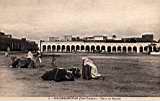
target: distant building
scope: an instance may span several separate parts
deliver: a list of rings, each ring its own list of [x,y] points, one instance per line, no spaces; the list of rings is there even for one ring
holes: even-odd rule
[[[142,37],[136,37],[126,38],[122,38],[122,41],[125,42],[133,42],[131,43],[140,42],[153,42],[154,41],[153,38],[153,34],[143,34]]]
[[[145,33],[141,36],[143,37],[138,37],[122,38],[117,38],[116,35],[113,35],[112,38],[106,37],[108,36],[99,35],[87,37],[82,38],[78,37],[72,37],[72,35],[66,35],[61,39],[58,37],[49,37],[49,41],[53,42],[60,41],[66,42],[67,41],[76,41],[91,42],[104,42],[115,43],[119,42],[117,43],[125,43],[125,42],[129,43],[144,42],[154,42],[152,41],[157,42],[153,40],[153,34],[147,33]]]
[[[52,42],[59,41],[73,41],[74,40],[75,42],[77,39],[72,37],[72,35],[66,35],[62,37],[49,37],[48,41]],[[73,39],[73,40],[72,40],[72,39]]]
[[[87,41],[94,41],[94,37],[85,37],[84,40]]]
[[[72,37],[72,41],[82,41],[84,40],[79,37]]]
[[[3,32],[0,32],[0,37],[7,38],[12,38],[12,35],[7,35]]]
[[[1,32],[0,31],[0,36],[5,36],[5,33]]]
[[[72,35],[65,35],[64,37],[64,41],[72,41]]]
[[[49,40],[50,42],[59,41],[59,37],[49,37]]]
[[[92,37],[86,37],[85,36],[84,41],[106,41],[107,40],[107,36],[94,36]]]
[[[139,42],[143,42],[143,39],[141,38],[135,37],[131,37],[133,38],[122,38],[122,42],[133,42],[131,43]]]
[[[33,51],[39,50],[38,49],[38,44],[37,44],[33,41],[27,41],[26,38],[19,39],[13,38],[12,39],[11,35],[5,35],[5,33],[1,32],[0,33],[0,51],[7,51],[9,49],[11,51],[30,51],[28,50]]]
[[[153,40],[153,34],[144,34],[146,35],[142,35],[142,37],[143,41],[152,42]]]
[[[94,40],[102,40],[100,41],[105,40],[108,38],[105,36],[94,36]]]

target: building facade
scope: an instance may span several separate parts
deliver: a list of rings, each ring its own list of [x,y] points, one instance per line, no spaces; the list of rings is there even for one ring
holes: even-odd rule
[[[146,53],[150,51],[156,51],[158,46],[159,48],[160,46],[160,44],[156,42],[157,46],[149,46],[153,43],[148,42],[130,43],[113,43],[97,42],[48,42],[46,41],[41,43],[41,52],[77,52],[75,51],[80,52],[97,52],[114,53]]]
[[[143,35],[142,38],[123,38],[120,40],[111,40],[107,39],[107,37],[104,38],[103,36],[91,37],[84,38],[84,40],[76,41],[65,41],[53,42],[45,41],[41,42],[41,52],[87,52],[110,53],[147,53],[153,51],[158,51],[156,50],[160,49],[160,43],[153,41],[153,36],[151,35]]]
[[[57,37],[49,37],[49,40],[50,42],[59,41],[59,38]]]
[[[29,41],[24,38],[20,39],[14,38],[13,39],[11,35],[5,35],[5,33],[0,32],[1,33],[0,36],[0,51],[8,51],[6,50],[15,51],[30,51],[28,50],[33,51],[39,50],[38,49],[38,44],[37,44],[33,41]]]
[[[64,41],[72,41],[72,35],[65,35],[64,37]]]

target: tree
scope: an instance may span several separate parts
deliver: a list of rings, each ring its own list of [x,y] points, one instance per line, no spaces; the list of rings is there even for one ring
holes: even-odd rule
[[[118,37],[116,35],[112,35],[113,40],[114,39]]]
[[[80,37],[77,37],[76,40],[79,41],[80,39]]]

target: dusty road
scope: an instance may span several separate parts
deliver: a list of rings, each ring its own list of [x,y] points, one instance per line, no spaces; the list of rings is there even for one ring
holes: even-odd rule
[[[37,97],[44,96],[42,97],[57,96],[160,96],[160,57],[156,56],[89,56],[94,60],[98,67],[99,72],[105,75],[105,80],[89,80],[89,81],[81,79],[74,81],[57,82],[51,81],[50,82],[41,80],[40,76],[46,71],[50,70],[53,68],[51,64],[51,57],[45,57],[42,59],[43,63],[42,63],[41,67],[34,69],[18,69],[10,68],[9,65],[10,62],[8,58],[1,55],[0,58],[0,96],[9,96],[26,97],[24,96],[31,97]],[[80,55],[72,54],[74,55],[69,55],[56,57],[56,65],[59,67],[67,68],[75,66],[81,68],[81,57],[84,55]]]

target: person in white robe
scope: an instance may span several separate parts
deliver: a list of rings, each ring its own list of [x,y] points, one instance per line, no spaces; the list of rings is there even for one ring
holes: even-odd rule
[[[31,51],[29,51],[27,55],[27,58],[31,59],[32,61],[33,59],[33,55]]]
[[[101,77],[101,74],[98,73],[98,71],[97,67],[92,60],[87,57],[83,57],[82,59],[84,62],[83,63],[84,67],[85,65],[89,65],[91,68],[91,77],[94,79]]]

